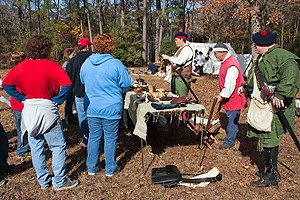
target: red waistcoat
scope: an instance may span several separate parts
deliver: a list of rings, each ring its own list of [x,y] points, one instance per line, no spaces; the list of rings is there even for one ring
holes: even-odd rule
[[[219,74],[219,81],[220,89],[222,90],[224,87],[226,74],[229,67],[234,66],[238,69],[238,76],[236,80],[236,83],[235,88],[232,95],[228,98],[223,98],[223,99],[221,103],[224,109],[227,110],[239,110],[245,107],[246,107],[246,99],[244,95],[238,95],[238,89],[244,81],[242,74],[241,68],[239,63],[235,57],[231,56],[228,58],[223,62],[222,62]]]

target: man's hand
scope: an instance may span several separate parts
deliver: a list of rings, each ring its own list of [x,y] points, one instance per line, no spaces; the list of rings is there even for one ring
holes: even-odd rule
[[[169,56],[168,55],[162,54],[162,59],[165,60],[169,60]]]
[[[215,98],[217,98],[217,103],[222,101],[223,97],[220,95],[219,95]]]
[[[177,70],[177,66],[174,64],[171,65],[172,70],[173,72],[176,68]]]
[[[240,96],[244,93],[246,92],[245,88],[242,86],[241,85],[238,89],[238,93]]]
[[[283,100],[281,100],[276,97],[274,97],[273,100],[273,105],[277,108],[283,108],[284,107],[284,103]]]

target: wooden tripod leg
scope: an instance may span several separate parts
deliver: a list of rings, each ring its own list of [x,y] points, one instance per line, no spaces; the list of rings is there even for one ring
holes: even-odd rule
[[[218,142],[216,138],[212,135],[208,136],[214,141],[214,143],[218,144]]]
[[[210,149],[212,149],[211,144],[210,146],[209,142],[206,141],[208,140],[204,140],[203,143]]]

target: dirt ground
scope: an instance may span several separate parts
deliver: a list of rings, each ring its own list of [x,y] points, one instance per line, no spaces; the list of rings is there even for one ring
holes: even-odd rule
[[[266,188],[255,188],[250,186],[250,182],[259,178],[255,174],[262,166],[262,156],[256,150],[256,139],[246,138],[247,123],[246,118],[247,109],[243,110],[241,114],[239,130],[235,147],[228,150],[222,150],[218,148],[222,141],[212,144],[212,149],[206,148],[200,150],[195,134],[185,127],[180,125],[177,131],[173,131],[169,137],[161,137],[158,145],[153,143],[146,145],[141,150],[141,140],[137,136],[131,135],[129,130],[122,124],[118,142],[118,163],[121,167],[122,171],[110,179],[105,178],[104,170],[99,171],[95,176],[89,176],[85,165],[86,155],[86,149],[79,146],[80,134],[78,124],[64,125],[67,144],[67,173],[70,178],[77,178],[81,184],[76,188],[64,191],[55,191],[51,188],[45,190],[41,190],[36,178],[35,171],[29,158],[17,158],[15,153],[16,149],[17,136],[12,112],[5,103],[0,103],[0,120],[6,131],[9,139],[9,164],[16,164],[16,169],[7,176],[7,185],[0,187],[0,199],[65,199],[188,199],[300,199],[300,177],[299,158],[300,154],[290,136],[286,134],[281,140],[279,157],[279,168],[282,178],[278,187]],[[155,167],[162,167],[166,165],[176,165],[182,174],[197,174],[206,172],[214,167],[218,168],[223,177],[222,181],[210,184],[203,188],[199,187],[193,188],[182,186],[167,188],[160,185],[153,185],[151,179],[151,169]],[[209,110],[213,99],[218,93],[218,82],[217,77],[206,75],[192,84],[192,88],[204,106]],[[160,77],[149,75],[140,75],[146,82],[159,88],[168,89],[168,84]],[[300,139],[300,118],[296,116],[295,125],[296,136]],[[51,153],[47,148],[46,152],[48,169],[51,169]],[[225,112],[221,109],[221,127],[226,128]],[[216,138],[221,138],[225,136],[224,131],[220,131]],[[1,70],[0,74],[3,78],[8,70]],[[0,94],[9,98],[5,92],[1,90]],[[145,173],[142,169],[142,156],[143,156]],[[102,154],[100,166],[104,165]],[[61,115],[63,120],[63,108],[62,104],[61,109]],[[134,80],[139,77],[137,75],[133,75]]]

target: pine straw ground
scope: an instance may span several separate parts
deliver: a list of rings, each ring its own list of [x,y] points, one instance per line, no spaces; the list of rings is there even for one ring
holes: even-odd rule
[[[266,188],[253,188],[248,184],[257,178],[254,174],[262,165],[262,157],[256,150],[256,140],[247,138],[246,133],[247,124],[246,119],[247,108],[242,111],[236,145],[227,151],[218,149],[218,144],[213,144],[211,149],[206,148],[201,152],[204,157],[201,164],[203,168],[202,172],[206,172],[216,166],[223,175],[223,181],[215,183],[210,183],[206,188],[192,188],[181,186],[170,188],[165,188],[160,185],[152,185],[151,180],[151,168],[160,167],[171,164],[176,165],[183,174],[195,174],[199,172],[201,159],[199,146],[195,140],[195,136],[190,130],[180,126],[178,131],[173,131],[170,138],[157,145],[147,145],[143,149],[145,168],[145,174],[142,170],[142,156],[141,143],[138,137],[130,135],[128,130],[122,125],[119,138],[118,151],[118,163],[123,168],[119,174],[110,179],[106,179],[103,170],[92,176],[88,176],[85,163],[86,155],[86,149],[81,148],[78,144],[80,136],[79,129],[77,124],[65,126],[65,132],[67,143],[67,174],[72,178],[78,178],[80,185],[74,189],[56,192],[52,189],[42,190],[37,182],[35,172],[30,159],[20,159],[15,156],[17,138],[12,111],[5,104],[1,103],[1,121],[7,133],[9,140],[9,156],[8,163],[16,165],[16,169],[7,176],[8,184],[0,188],[0,199],[122,199],[269,199],[300,199],[299,186],[300,182],[299,153],[291,138],[288,134],[283,137],[280,145],[279,168],[282,178],[278,187]],[[213,97],[218,94],[218,82],[216,77],[207,75],[203,78],[199,78],[192,87],[204,106],[209,110]],[[142,77],[149,84],[154,85],[158,88],[168,88],[168,84],[159,77],[142,75]],[[300,140],[300,118],[296,118],[296,125],[295,132]],[[225,128],[225,114],[223,110],[220,116],[222,128]],[[51,156],[47,148],[47,164],[49,169],[51,165]],[[224,137],[224,131],[221,131],[217,138]],[[7,70],[0,71],[3,78]],[[101,165],[103,166],[103,155],[101,155]],[[2,90],[1,95],[7,96]]]

